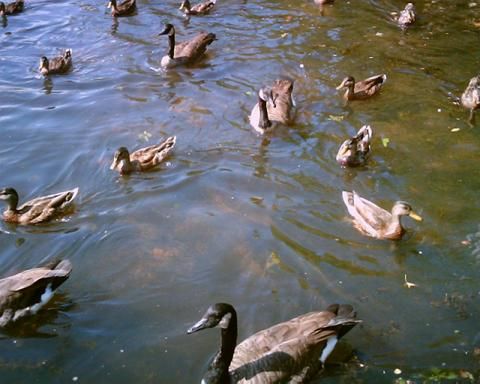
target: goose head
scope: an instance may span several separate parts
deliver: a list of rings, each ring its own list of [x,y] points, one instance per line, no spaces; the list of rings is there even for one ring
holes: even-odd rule
[[[345,88],[349,89],[350,88],[354,88],[355,84],[355,80],[352,76],[348,76],[344,78],[340,85],[335,88],[338,90],[340,90]]]
[[[397,201],[394,205],[392,209],[392,216],[409,216],[413,219],[417,221],[421,221],[423,220],[419,215],[414,212],[410,204],[406,202],[402,201]]]
[[[187,333],[191,334],[204,329],[218,327],[224,329],[228,329],[231,324],[232,318],[236,316],[236,312],[232,305],[225,303],[217,303],[210,306],[200,320],[188,329]]]
[[[17,191],[13,188],[8,187],[0,190],[0,200],[4,200],[8,203],[9,210],[15,210],[17,206],[19,198],[18,195]]]
[[[114,159],[110,167],[111,170],[118,169],[116,168],[120,166],[121,170],[122,169],[124,168],[124,164],[129,164],[130,162],[130,155],[128,149],[125,147],[121,147],[115,152],[114,157]]]
[[[159,33],[159,35],[163,35],[174,36],[175,34],[175,29],[173,25],[169,23],[165,24],[165,27],[163,31]]]

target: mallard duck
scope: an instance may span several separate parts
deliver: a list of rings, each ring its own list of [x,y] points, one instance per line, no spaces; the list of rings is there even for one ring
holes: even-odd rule
[[[357,229],[364,234],[373,237],[381,239],[387,239],[394,240],[401,239],[405,231],[401,223],[401,216],[409,216],[415,220],[422,221],[421,217],[413,211],[411,205],[402,201],[397,201],[393,207],[391,213],[369,201],[359,196],[355,191],[351,192],[343,191],[342,196],[349,213],[354,219],[354,224]]]
[[[272,87],[263,87],[259,90],[258,97],[258,102],[253,108],[250,115],[250,124],[259,133],[264,134],[267,129],[273,129],[277,123],[288,125],[292,123],[294,115],[294,110],[295,104],[292,96],[293,88],[293,81],[285,79],[277,79],[274,83]]]
[[[415,8],[413,3],[407,3],[404,9],[400,13],[397,19],[396,20],[399,25],[405,27],[414,23],[416,19]]]
[[[384,74],[379,74],[381,75],[376,75],[359,82],[355,82],[355,79],[351,76],[347,76],[342,82],[336,89],[338,90],[346,88],[346,91],[343,97],[347,100],[356,100],[365,99],[370,97],[377,93],[385,82],[388,77]]]
[[[202,380],[202,384],[251,383],[271,384],[276,383],[301,383],[311,378],[320,370],[339,339],[361,321],[356,319],[356,314],[351,305],[330,305],[325,311],[308,313],[257,332],[236,346],[237,336],[237,314],[232,305],[225,303],[218,303],[209,307],[203,317],[186,332],[190,334],[208,328],[221,327],[221,347],[214,358]]]
[[[150,169],[161,163],[169,154],[173,149],[176,143],[176,136],[168,137],[168,138],[162,143],[139,149],[130,154],[126,147],[121,147],[115,152],[114,159],[110,167],[110,169],[119,171],[122,174],[127,174],[133,172],[142,172]]]
[[[474,112],[476,109],[480,109],[480,75],[471,78],[467,87],[463,93],[461,97],[461,104],[466,108],[470,110],[469,122],[472,123],[474,122]]]
[[[131,15],[135,12],[136,8],[136,0],[126,0],[118,5],[116,0],[110,0],[107,6],[107,8],[111,8],[111,12],[112,16],[117,17],[127,16]]]
[[[314,0],[314,2],[316,5],[320,5],[321,6],[327,4],[333,4],[334,2],[334,0]]]
[[[67,280],[71,272],[72,268],[71,262],[67,259],[53,262],[41,267],[29,269],[12,276],[0,279],[0,327],[4,327],[10,323],[15,321],[23,316],[36,314],[52,297],[54,292],[63,282]]]
[[[72,50],[67,48],[62,56],[55,57],[50,60],[44,56],[40,59],[40,64],[39,68],[40,72],[44,75],[57,74],[61,74],[65,73],[69,71],[72,65]]]
[[[195,5],[192,7],[189,0],[183,0],[183,1],[179,9],[183,11],[186,15],[203,15],[209,13],[216,3],[216,0],[208,0]]]
[[[345,167],[350,166],[350,167],[364,165],[370,153],[370,144],[373,133],[371,128],[369,125],[365,125],[360,128],[357,134],[353,137],[344,141],[340,147],[336,156],[336,159],[339,164]]]
[[[3,3],[5,2],[0,2],[0,16],[11,15],[13,15],[22,12],[24,8],[24,1],[22,0],[17,0],[17,1],[7,4]]]
[[[48,221],[59,215],[64,213],[72,207],[73,201],[79,192],[79,188],[74,189],[46,196],[36,198],[25,203],[21,206],[17,208],[19,197],[15,189],[11,188],[5,188],[0,190],[0,200],[6,200],[8,207],[3,213],[3,217],[6,222],[14,223],[23,225],[36,224]]]
[[[161,66],[164,68],[169,68],[193,62],[206,52],[207,46],[211,44],[216,38],[215,34],[211,33],[202,32],[198,34],[190,40],[175,44],[175,27],[171,24],[166,24],[164,30],[158,35],[168,35],[169,41],[169,53],[161,59]]]

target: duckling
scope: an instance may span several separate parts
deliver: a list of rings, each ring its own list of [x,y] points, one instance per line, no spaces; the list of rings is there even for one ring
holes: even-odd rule
[[[133,172],[142,172],[150,169],[161,163],[170,153],[173,149],[176,143],[176,136],[169,137],[162,143],[139,149],[130,154],[126,147],[121,147],[115,152],[114,159],[110,167],[111,170],[116,170],[122,174],[127,174]]]
[[[190,334],[204,329],[216,327],[221,328],[221,347],[214,358],[202,380],[202,384],[251,383],[271,384],[276,383],[301,383],[313,378],[322,367],[340,338],[361,321],[356,319],[356,314],[351,305],[330,305],[326,310],[319,312],[311,312],[262,330],[249,337],[237,346],[237,315],[233,306],[226,303],[218,303],[209,307],[203,317],[186,332]]]
[[[250,123],[257,132],[264,134],[267,129],[273,129],[277,123],[288,125],[293,123],[295,102],[292,95],[294,82],[287,79],[276,79],[272,87],[262,87],[259,92],[258,102],[254,107],[250,115]]]
[[[183,0],[183,1],[179,9],[183,11],[186,15],[203,15],[209,13],[216,3],[216,0],[208,0],[195,5],[192,8],[189,0]]]
[[[50,60],[44,56],[40,59],[40,64],[39,69],[42,74],[46,76],[52,74],[61,74],[65,73],[69,71],[72,65],[72,50],[67,48],[62,56],[55,57]]]
[[[471,78],[467,87],[463,93],[461,97],[461,104],[466,108],[470,110],[469,122],[472,124],[474,121],[474,112],[476,109],[480,109],[480,75]]]
[[[66,213],[73,205],[73,201],[79,192],[79,187],[73,189],[50,195],[36,198],[25,203],[21,206],[17,208],[19,197],[17,191],[12,188],[5,188],[0,190],[0,200],[6,200],[8,208],[3,213],[3,219],[7,222],[23,225],[36,224],[48,221],[59,215]]]
[[[409,216],[415,220],[422,221],[421,217],[413,211],[412,207],[407,203],[403,201],[397,201],[393,207],[391,213],[369,201],[359,196],[355,191],[351,192],[343,191],[342,196],[349,213],[354,219],[354,225],[362,234],[380,239],[384,239],[397,240],[401,239],[405,231],[401,222],[401,216]]]
[[[191,39],[177,44],[175,44],[175,27],[171,24],[166,24],[164,30],[158,35],[168,35],[169,41],[169,53],[161,59],[161,66],[166,69],[181,65],[185,65],[194,61],[204,54],[207,48],[216,38],[215,34],[211,33],[201,32]]]
[[[403,27],[406,27],[414,23],[416,19],[415,8],[413,3],[407,3],[404,9],[400,13],[400,14],[396,20],[399,25]]]
[[[2,17],[6,15],[13,15],[22,12],[24,8],[24,1],[22,0],[18,0],[10,4],[9,2],[6,6],[4,2],[0,2],[0,17]]]
[[[371,128],[369,125],[363,125],[360,129],[357,134],[353,137],[344,141],[340,147],[336,156],[337,162],[344,167],[351,167],[364,165],[369,155],[371,149],[370,144],[373,133]]]
[[[110,0],[107,6],[107,8],[111,8],[111,12],[112,16],[116,17],[120,17],[132,15],[135,12],[136,8],[136,0],[126,0],[118,5],[116,0]]]
[[[67,280],[70,275],[72,268],[71,262],[66,259],[53,262],[44,266],[23,271],[15,275],[0,279],[0,327],[4,327],[24,316],[36,314],[53,296],[53,292],[62,284]]]
[[[384,74],[380,74],[371,77],[359,82],[355,82],[355,79],[351,76],[347,76],[342,82],[336,89],[338,90],[346,88],[346,91],[343,97],[347,100],[357,100],[369,98],[379,92],[382,86],[385,82],[388,77]]]

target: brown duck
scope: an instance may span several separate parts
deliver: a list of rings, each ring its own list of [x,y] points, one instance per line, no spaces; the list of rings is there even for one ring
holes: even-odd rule
[[[378,93],[388,77],[384,74],[380,74],[371,77],[359,82],[355,82],[355,79],[351,76],[347,76],[342,82],[336,89],[338,90],[346,88],[346,91],[343,97],[347,100],[357,100],[366,99]]]
[[[162,143],[139,149],[130,154],[126,147],[120,147],[116,152],[112,163],[109,169],[116,170],[122,174],[127,174],[133,172],[140,172],[149,170],[161,163],[172,151],[176,143],[176,136],[168,137],[168,138]]]
[[[7,208],[3,213],[3,219],[7,222],[25,225],[43,223],[69,211],[73,205],[73,201],[78,194],[79,188],[74,189],[46,196],[39,197],[29,201],[18,207],[19,197],[17,191],[12,188],[5,188],[0,191],[0,200],[5,200],[7,203]]]
[[[370,145],[373,134],[372,128],[368,125],[363,125],[355,136],[344,141],[337,152],[336,159],[339,164],[345,167],[351,167],[364,165],[370,153],[371,148]]]
[[[169,49],[168,54],[161,59],[161,66],[166,69],[181,65],[185,65],[194,61],[201,57],[205,52],[207,48],[216,38],[214,33],[201,32],[189,40],[176,44],[175,43],[175,27],[171,24],[166,24],[164,30],[158,35],[168,35],[169,41]]]
[[[70,275],[72,268],[70,261],[65,259],[60,261],[55,261],[44,266],[27,270],[6,278],[0,279],[0,327],[4,327],[22,317],[36,314],[52,297],[55,290],[63,283],[67,280]]]
[[[13,15],[22,12],[24,8],[24,1],[22,0],[18,0],[16,1],[11,3],[5,4],[4,2],[0,2],[0,17],[2,16],[9,15]]]
[[[470,110],[469,122],[472,123],[474,122],[474,111],[480,108],[480,75],[471,78],[467,87],[463,93],[461,97],[461,104],[466,108]]]
[[[62,56],[55,57],[49,60],[47,57],[43,56],[40,60],[40,64],[39,69],[42,74],[46,76],[52,74],[61,74],[65,73],[69,71],[72,65],[72,49],[67,49]]]
[[[237,383],[250,384],[303,383],[315,376],[320,369],[340,338],[361,321],[356,319],[356,314],[351,305],[330,305],[326,310],[319,312],[311,312],[262,330],[249,337],[237,346],[237,314],[232,305],[224,303],[218,303],[209,307],[203,317],[186,332],[190,334],[204,329],[216,327],[221,328],[221,347],[214,358],[202,380],[202,384],[230,384]]]
[[[184,0],[181,5],[179,9],[183,11],[186,15],[203,15],[209,13],[211,9],[215,6],[216,2],[216,0],[210,0],[198,3],[192,7],[189,0]]]
[[[397,19],[396,20],[399,25],[403,27],[407,27],[415,22],[416,18],[415,8],[413,3],[407,3],[404,9],[400,13]]]
[[[136,8],[136,0],[126,0],[122,3],[118,4],[116,0],[110,0],[107,6],[107,8],[111,8],[111,12],[112,16],[117,17],[127,16],[131,15],[135,12]]]
[[[355,226],[362,234],[381,239],[385,239],[396,240],[401,239],[406,230],[402,227],[401,216],[409,216],[415,220],[422,221],[421,217],[413,211],[412,207],[408,203],[401,201],[397,201],[393,207],[391,213],[376,205],[370,201],[359,196],[355,191],[351,192],[343,191],[342,196],[349,213],[353,217]]]

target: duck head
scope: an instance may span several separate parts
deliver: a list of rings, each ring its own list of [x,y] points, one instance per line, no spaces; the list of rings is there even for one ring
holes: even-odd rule
[[[6,11],[5,10],[5,6],[4,2],[0,2],[0,15],[1,17],[5,16]]]
[[[392,215],[395,216],[409,216],[413,219],[417,221],[421,221],[423,220],[419,215],[414,212],[410,204],[406,202],[402,201],[397,201],[394,205],[392,209]]]
[[[128,149],[125,147],[120,147],[115,153],[113,162],[112,163],[110,167],[111,170],[117,169],[117,168],[120,164],[122,169],[123,168],[123,164],[121,163],[129,163],[130,161],[130,155]]]
[[[338,90],[340,90],[346,88],[353,88],[355,84],[355,80],[352,76],[348,76],[344,78],[340,85],[335,88]]]
[[[41,56],[40,62],[39,69],[42,74],[47,74],[48,72],[49,66],[49,62],[47,57],[43,56],[42,58]]]
[[[117,4],[116,0],[110,0],[107,6],[107,8],[109,8],[116,9],[117,5]]]
[[[191,9],[191,5],[189,0],[185,0],[180,4],[182,5],[178,8],[181,10],[185,10],[183,11],[189,12]]]
[[[18,202],[19,199],[18,194],[15,189],[11,188],[5,188],[0,190],[0,200],[4,200],[8,203],[9,209],[14,210],[16,209]]]

